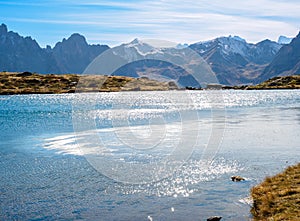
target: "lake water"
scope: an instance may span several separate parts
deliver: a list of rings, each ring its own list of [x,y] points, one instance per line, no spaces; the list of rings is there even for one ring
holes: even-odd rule
[[[136,220],[205,220],[210,216],[222,216],[224,220],[250,220],[250,206],[247,200],[250,188],[263,180],[266,176],[275,174],[300,161],[300,90],[269,91],[204,91],[134,92],[87,94],[37,95],[0,96],[0,220]],[[245,177],[247,181],[235,183],[230,180],[231,175],[239,175]]]

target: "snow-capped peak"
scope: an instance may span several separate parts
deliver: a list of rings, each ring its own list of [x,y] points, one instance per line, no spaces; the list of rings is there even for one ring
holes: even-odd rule
[[[138,46],[143,45],[146,43],[142,41],[137,38],[134,39],[134,40],[128,43],[123,44],[123,46],[128,47],[126,48],[134,47]]]
[[[160,49],[153,46],[143,41],[136,38],[132,41],[130,43],[124,44],[118,47],[124,48],[124,51],[125,49],[127,55],[137,56],[138,54],[142,56],[146,56],[152,54],[161,53]]]
[[[231,37],[233,36],[228,36],[230,37],[221,37],[216,39],[216,40],[221,48],[223,53],[227,54],[229,53],[240,54],[244,56],[245,56],[246,51],[249,49],[249,46],[245,40],[237,36]]]
[[[228,37],[238,41],[245,42],[246,44],[246,40],[238,36],[234,36],[232,37],[231,35]]]
[[[278,39],[278,43],[281,44],[287,44],[291,43],[291,42],[293,38],[289,38],[285,36],[280,36]]]
[[[246,43],[246,40],[238,36],[233,36],[229,35],[228,37],[224,36],[216,38],[212,40],[204,41],[197,42],[196,44],[208,44],[216,41],[229,40],[229,39],[239,41],[241,42]]]
[[[183,43],[183,44],[180,43],[176,45],[176,48],[179,49],[187,48],[189,45],[187,43]]]

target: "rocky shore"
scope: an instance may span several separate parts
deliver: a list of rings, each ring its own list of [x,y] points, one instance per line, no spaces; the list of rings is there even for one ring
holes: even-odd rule
[[[106,92],[129,91],[148,91],[171,90],[178,89],[174,82],[161,82],[142,77],[143,78],[134,78],[118,76],[85,75],[66,74],[62,75],[49,74],[45,75],[27,72],[18,73],[8,72],[0,72],[0,94],[4,95],[13,94],[53,94],[83,92]]]
[[[251,195],[253,199],[253,206],[251,210],[254,220],[263,220],[267,221],[276,220],[289,220],[291,221],[300,220],[300,163],[296,164],[298,165],[288,167],[285,171],[272,177],[268,177],[260,184],[256,186],[251,189]]]

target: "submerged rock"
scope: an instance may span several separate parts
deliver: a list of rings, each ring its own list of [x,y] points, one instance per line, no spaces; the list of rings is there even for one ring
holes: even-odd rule
[[[213,216],[208,218],[207,217],[207,221],[218,221],[222,219],[222,217],[218,216]]]
[[[240,176],[232,176],[231,179],[233,182],[238,182],[243,181],[246,179]]]

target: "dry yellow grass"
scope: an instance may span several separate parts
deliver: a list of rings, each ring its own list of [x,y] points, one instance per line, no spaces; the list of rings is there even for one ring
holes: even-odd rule
[[[293,76],[289,76],[275,77],[270,79],[266,81],[256,85],[251,85],[233,86],[224,86],[223,89],[228,89],[247,90],[260,90],[279,89],[300,89],[300,75],[291,75]]]
[[[160,82],[146,78],[140,78],[138,79],[129,77],[117,76],[88,75],[83,76],[72,74],[57,75],[51,74],[44,75],[38,74],[25,73],[0,72],[0,94],[21,94],[44,93],[63,93],[86,92],[105,92],[128,91],[134,91],[139,90],[143,91],[150,90],[150,91],[157,90],[167,90],[178,89],[176,85],[169,82]]]
[[[264,82],[255,86],[251,86],[257,89],[300,89],[300,75],[293,75],[291,76],[275,77]]]
[[[251,189],[251,194],[254,202],[252,207],[251,212],[255,220],[276,221],[283,220],[296,221],[300,221],[300,163],[296,165],[288,167],[285,171],[277,175],[272,177],[268,177],[260,184],[256,186]]]

